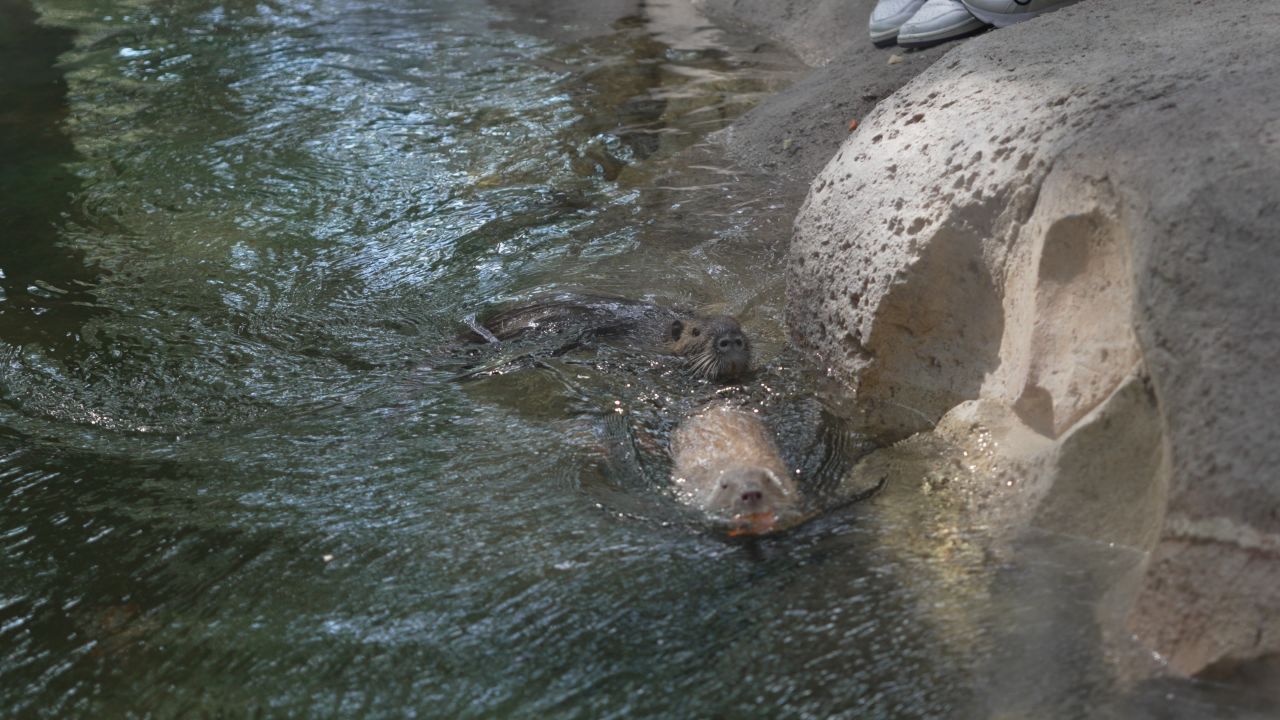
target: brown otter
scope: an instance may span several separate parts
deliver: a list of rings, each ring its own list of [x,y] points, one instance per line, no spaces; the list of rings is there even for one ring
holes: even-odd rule
[[[529,302],[505,308],[478,321],[469,323],[471,330],[461,338],[469,342],[495,342],[553,335],[562,336],[563,343],[557,352],[563,352],[598,338],[617,339],[681,357],[697,377],[722,381],[733,381],[746,374],[750,366],[750,343],[736,319],[729,316],[697,316],[647,302],[602,294],[574,292],[560,292],[536,297]]]
[[[672,478],[681,501],[730,523],[732,534],[762,534],[778,529],[780,523],[793,518],[800,513],[799,493],[769,431],[754,413],[722,405],[715,405],[683,421],[672,436],[671,451],[674,463]]]

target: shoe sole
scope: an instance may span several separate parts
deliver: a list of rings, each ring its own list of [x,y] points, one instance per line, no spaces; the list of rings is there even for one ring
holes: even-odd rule
[[[896,44],[899,33],[899,28],[894,29],[882,32],[878,34],[870,33],[870,38],[874,46],[880,48],[887,47]]]
[[[899,45],[905,48],[919,49],[933,46],[941,43],[974,35],[986,30],[990,26],[980,21],[966,22],[961,25],[913,35],[905,35],[900,33],[897,41]]]

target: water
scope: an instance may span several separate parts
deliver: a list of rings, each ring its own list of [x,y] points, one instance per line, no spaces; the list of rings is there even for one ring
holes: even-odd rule
[[[720,394],[763,408],[806,478],[826,479],[868,446],[814,397],[814,382],[785,342],[781,269],[798,195],[727,164],[708,138],[794,72],[791,61],[694,21],[679,2],[611,14],[617,2],[584,11],[476,0],[150,3],[115,0],[4,1],[0,187],[6,224],[0,254],[0,715],[16,717],[342,716],[359,717],[1070,717],[1229,708],[1197,686],[1121,687],[1102,656],[1092,602],[1134,559],[1059,536],[1030,541],[1017,563],[993,555],[906,484],[767,540],[731,543],[676,506],[665,488],[664,439],[681,415]],[[468,359],[453,343],[466,315],[540,291],[577,286],[738,315],[754,337],[762,372],[750,387],[726,390],[687,379],[674,365],[607,346],[540,360],[465,382],[450,379]]]

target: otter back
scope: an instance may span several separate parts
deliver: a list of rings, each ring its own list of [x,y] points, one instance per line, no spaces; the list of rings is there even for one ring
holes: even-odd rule
[[[559,353],[598,339],[619,340],[651,351],[677,355],[699,377],[724,381],[738,379],[750,369],[750,343],[734,318],[726,316],[701,317],[683,313],[651,303],[602,294],[561,292],[538,297],[526,303],[505,308],[481,319],[477,325],[461,336],[462,340],[473,343],[527,339],[559,335]]]
[[[528,302],[504,308],[480,319],[480,323],[496,340],[505,341],[543,334],[562,334],[567,336],[618,337],[630,337],[640,342],[661,343],[667,326],[679,317],[675,311],[650,303],[601,294],[561,292],[536,297]],[[461,338],[473,343],[489,340],[473,330]]]

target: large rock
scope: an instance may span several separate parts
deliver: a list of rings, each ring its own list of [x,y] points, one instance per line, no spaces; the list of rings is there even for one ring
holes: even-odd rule
[[[1280,5],[1239,0],[1087,0],[1059,12],[966,42],[875,108],[817,178],[798,220],[789,271],[789,317],[795,337],[849,384],[869,419],[891,436],[928,428],[961,403],[975,399],[1009,408],[1019,423],[1055,443],[1053,485],[1037,495],[1037,523],[1075,523],[1074,529],[1151,551],[1149,566],[1128,612],[1128,627],[1182,673],[1280,650],[1280,379],[1280,294],[1271,286],[1280,273],[1280,93],[1274,92],[1280,71]],[[1067,517],[1060,508],[1086,508]]]

